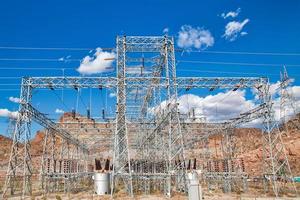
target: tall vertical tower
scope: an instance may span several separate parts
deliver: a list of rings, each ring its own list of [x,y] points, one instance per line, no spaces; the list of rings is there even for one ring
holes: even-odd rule
[[[115,183],[118,178],[122,178],[129,194],[133,196],[132,180],[132,176],[130,168],[131,167],[130,163],[130,159],[128,141],[127,125],[126,118],[126,86],[125,82],[126,68],[126,37],[117,37],[117,93],[116,126],[114,142],[114,147],[112,183],[112,193],[114,190]]]
[[[174,46],[174,41],[172,37],[164,36],[147,36],[143,37],[139,36],[121,36],[117,38],[117,109],[113,165],[113,180],[112,187],[116,186],[117,180],[123,179],[128,193],[132,195],[135,188],[139,188],[142,185],[133,184],[133,180],[163,180],[165,194],[169,196],[171,195],[172,186],[184,190],[186,189],[184,157],[184,146],[179,117],[177,99],[177,93],[176,72]],[[130,138],[128,128],[132,131],[138,131],[136,138],[137,150],[134,158],[140,160],[135,162],[130,161],[133,157],[131,153],[129,142],[132,138]],[[138,168],[144,170],[148,169],[146,173],[141,173],[134,165],[142,160],[146,167]],[[154,162],[159,162],[164,166],[158,169]],[[174,160],[180,160],[183,162],[177,162]],[[132,127],[134,123],[135,128]]]
[[[297,106],[291,89],[289,86],[291,85],[292,79],[289,78],[287,71],[285,66],[284,65],[283,70],[280,74],[280,119],[283,124],[285,124],[286,128],[285,131],[288,128],[286,122],[290,119],[294,117],[295,117],[297,110]],[[296,120],[298,123],[295,123],[293,124],[299,127],[299,120],[298,122],[296,118]],[[294,122],[294,120],[291,120],[291,122]]]
[[[282,139],[282,133],[279,129],[278,122],[275,118],[275,115],[273,106],[272,95],[270,92],[270,84],[267,84],[260,88],[260,97],[262,102],[266,105],[267,109],[263,117],[263,132],[262,136],[263,140],[263,165],[264,181],[265,191],[267,191],[270,185],[276,197],[280,196],[284,189],[289,188],[290,190],[294,190],[297,195],[297,190],[293,181],[293,177],[286,152],[285,146]]]
[[[32,88],[29,86],[25,86],[25,80],[22,80],[21,92],[20,97],[20,103],[18,115],[15,123],[15,127],[13,130],[13,136],[12,134],[13,143],[11,148],[11,152],[9,161],[9,165],[7,171],[5,184],[3,190],[3,196],[5,196],[9,189],[11,194],[14,194],[17,187],[18,181],[22,186],[22,196],[25,196],[27,194],[31,194],[31,185],[32,167],[30,151],[31,124],[31,119],[27,112],[27,105],[31,102],[32,92]],[[20,177],[22,178],[22,182],[20,182]]]

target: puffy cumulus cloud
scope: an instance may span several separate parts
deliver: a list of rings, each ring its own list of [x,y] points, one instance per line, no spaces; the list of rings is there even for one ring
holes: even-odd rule
[[[294,109],[291,105],[287,104],[284,109],[283,116],[281,113],[281,101],[280,97],[273,99],[273,105],[274,117],[276,121],[283,122],[281,121],[285,119],[287,120],[294,116],[296,114]],[[298,104],[299,104],[299,101],[297,102],[297,101],[293,103]],[[293,105],[295,106],[297,105]]]
[[[21,102],[20,98],[14,97],[10,96],[12,97],[9,97],[9,101],[16,103],[20,103]]]
[[[245,35],[248,33],[244,31],[242,33],[244,34],[241,34],[241,32],[246,24],[251,20],[247,19],[243,20],[245,21],[240,22],[236,21],[232,21],[228,23],[227,24],[225,27],[225,32],[223,36],[226,40],[233,41],[237,39],[239,35]]]
[[[239,116],[239,114],[247,111],[254,108],[255,104],[251,100],[247,100],[245,96],[246,92],[243,90],[240,91],[239,90],[235,91],[221,92],[215,95],[210,95],[203,98],[193,94],[188,94],[180,96],[177,101],[179,105],[178,108],[180,113],[185,114],[191,113],[194,109],[195,117],[204,117],[209,122],[218,122],[230,119]],[[164,101],[159,106],[150,109],[150,112],[155,113],[159,113],[160,110],[164,110],[168,104]]]
[[[214,95],[209,95],[205,97],[201,97],[197,95],[191,94],[186,94],[178,97],[178,108],[180,113],[185,114],[192,114],[193,110],[196,117],[199,118],[205,118],[209,122],[220,122],[225,121],[232,118],[238,117],[241,113],[245,113],[249,110],[253,109],[259,105],[255,99],[248,100],[246,97],[246,90],[239,90],[235,91],[220,92]],[[280,82],[277,82],[270,85],[270,92],[273,98],[273,104],[274,116],[276,121],[280,121],[282,116],[280,116],[280,89],[279,91]],[[290,94],[294,97],[296,113],[292,106],[288,106],[286,109],[286,113],[287,119],[291,117],[299,111],[300,105],[300,86],[292,86],[287,89]],[[167,102],[163,101],[161,104],[155,107],[149,108],[149,112],[153,114],[159,114],[165,110],[167,106]],[[262,123],[262,119],[258,119],[242,125],[244,127],[259,127]],[[254,91],[252,91],[256,99],[258,98],[258,94]]]
[[[277,83],[270,84],[270,86],[269,91],[272,96],[275,97],[278,95],[279,95],[279,93],[280,81],[275,82]]]
[[[275,83],[270,84],[269,91],[272,96],[273,99],[278,98],[280,94],[280,81],[278,81]],[[252,88],[252,90],[251,90],[253,94],[254,96],[255,94],[255,100],[259,100],[259,93],[257,89],[256,88]]]
[[[114,52],[110,52],[102,51],[102,49],[101,48],[97,48],[95,54],[92,56],[86,56],[82,61],[78,69],[77,70],[80,74],[87,75],[95,74],[104,72],[111,71],[112,69],[112,63],[113,63],[116,56]]]
[[[287,91],[290,96],[291,94],[291,101],[286,103],[284,109],[285,110],[284,112],[286,116],[286,119],[288,119],[292,117],[296,114],[300,112],[300,86],[291,86],[287,88]],[[283,116],[280,115],[280,96],[274,100],[274,104],[273,104],[275,112],[275,116],[276,120],[278,120],[282,118]],[[277,94],[280,95],[280,93]]]
[[[160,104],[154,107],[152,107],[148,108],[148,111],[149,113],[154,115],[158,115],[164,112],[164,111],[167,107],[167,103],[166,101],[162,101]]]
[[[221,17],[225,19],[229,17],[230,17],[234,18],[238,16],[241,11],[241,8],[239,8],[235,11],[231,11],[227,13],[223,13],[222,12]]]
[[[18,116],[18,112],[16,111],[12,112],[14,111],[9,111],[9,110],[5,108],[6,109],[0,109],[0,117],[4,117],[15,118],[15,120]]]
[[[178,104],[179,102],[178,108],[181,113],[186,114],[190,112],[194,109],[195,111],[195,115],[202,117],[203,115],[203,111],[202,113],[203,107],[203,102],[204,98],[202,98],[196,95],[192,94],[186,94],[179,97],[178,98]]]
[[[215,95],[210,95],[203,98],[195,95],[190,94],[181,96],[178,101],[179,105],[179,111],[182,113],[187,113],[188,110],[194,109],[196,117],[197,116],[205,117],[209,122],[215,122],[227,120],[236,117],[241,113],[254,108],[255,104],[251,100],[247,100],[245,96],[245,90],[240,90],[235,91],[221,92]]]
[[[189,49],[193,48],[200,49],[204,49],[206,48],[214,45],[214,38],[210,32],[210,31],[199,27],[193,28],[192,26],[188,25],[183,25],[185,26],[182,26],[180,32],[179,30],[178,36],[177,45],[182,48]]]
[[[300,86],[291,86],[287,88],[287,92],[291,95],[292,99],[292,102],[286,104],[284,109],[285,109],[286,120],[293,116],[300,111],[299,109],[300,107]],[[282,120],[283,116],[281,116],[280,112],[281,108],[280,104],[281,102],[280,83],[280,81],[275,82],[277,83],[270,84],[270,88],[269,89],[272,96],[273,102],[273,107],[275,120],[278,121]],[[255,100],[257,100],[259,98],[257,90],[253,89],[252,91],[255,96]]]
[[[270,84],[269,91],[273,98],[274,98],[278,97],[279,93],[280,81],[278,81],[275,83]],[[256,88],[252,88],[251,90],[252,92],[255,96],[255,100],[258,100],[259,98],[259,93],[257,89]]]
[[[288,88],[288,92],[290,92],[293,96],[296,101],[300,101],[300,86],[293,86]]]
[[[300,104],[300,98],[296,98],[296,94],[294,97],[294,105],[288,104],[285,106],[284,111],[285,112],[281,113],[281,98],[280,94],[277,89],[277,91],[273,94],[275,95],[276,93],[277,97],[274,97],[273,95],[273,103],[272,105],[274,113],[274,118],[277,122],[282,123],[284,119],[285,120],[288,120],[293,117],[300,111],[296,108],[299,108]],[[244,127],[257,127],[262,125],[262,119],[257,119],[255,120],[250,122],[242,125]],[[300,87],[298,86],[293,86],[295,87],[291,87],[290,90],[299,90],[300,93]],[[295,89],[297,88],[299,88],[299,89]]]
[[[57,108],[55,111],[55,113],[60,114],[64,113],[64,110]]]

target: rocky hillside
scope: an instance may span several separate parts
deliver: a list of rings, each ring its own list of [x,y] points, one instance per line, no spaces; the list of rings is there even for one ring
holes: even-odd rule
[[[254,134],[243,134],[243,130],[238,130],[242,132],[236,136],[239,138],[237,144],[240,148],[241,151],[238,153],[238,157],[243,158],[245,163],[246,171],[250,174],[254,176],[261,174],[262,170],[262,155],[263,151],[261,135],[260,131]],[[292,129],[287,132],[282,132],[282,138],[285,145],[286,153],[288,157],[291,168],[294,175],[300,175],[300,167],[299,163],[300,157],[300,130]]]
[[[235,149],[236,157],[243,158],[245,163],[245,170],[252,176],[256,176],[261,173],[262,165],[261,161],[262,159],[262,145],[261,130],[256,128],[237,128],[233,138],[233,148]],[[294,123],[291,121],[281,127],[283,140],[286,146],[286,152],[289,158],[291,167],[295,175],[300,175],[300,167],[299,163],[300,157],[300,131]],[[106,156],[112,153],[108,152],[108,148],[103,145],[103,139],[110,139],[112,135],[112,125],[108,124],[105,125],[101,124],[98,128],[102,130],[95,130],[88,131],[84,129],[80,129],[80,133],[75,136],[88,142],[88,139],[93,139],[90,141],[97,141],[96,136],[100,137],[99,146],[94,146],[95,154],[99,155],[101,153]],[[10,151],[10,147],[12,143],[11,139],[0,135],[0,177],[3,177],[6,171],[7,163],[9,159]],[[31,142],[32,150],[31,149],[33,163],[35,170],[38,170],[41,156],[44,136],[43,131],[38,131],[35,137]],[[222,158],[222,136],[214,136],[209,139],[209,143],[210,155],[214,158]],[[75,120],[78,122],[93,122],[91,120],[76,114],[76,119],[73,119],[70,113],[66,113],[61,117],[60,122],[71,122]],[[200,145],[196,146],[190,151],[193,151],[193,156],[198,157],[203,149]],[[80,128],[80,123],[78,124],[72,124],[68,127]],[[284,127],[288,129],[288,132],[284,131]],[[91,127],[96,125],[91,123]],[[105,128],[109,130],[102,131]]]
[[[0,169],[6,168],[7,161],[9,158],[10,152],[10,148],[12,144],[12,140],[9,138],[2,135],[0,135]]]

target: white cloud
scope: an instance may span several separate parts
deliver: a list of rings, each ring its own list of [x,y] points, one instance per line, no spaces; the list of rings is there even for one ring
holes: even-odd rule
[[[221,92],[215,95],[209,95],[203,98],[193,94],[188,94],[180,96],[178,99],[179,106],[178,107],[180,113],[185,114],[191,113],[194,109],[195,116],[199,118],[205,118],[209,122],[219,122],[233,118],[239,116],[239,114],[247,111],[254,108],[255,104],[251,100],[247,100],[245,96],[246,92],[243,90],[240,91],[239,90],[235,91]],[[149,110],[149,111],[153,113],[159,113],[159,111],[164,110],[167,105],[165,100],[158,106]]]
[[[289,90],[291,94],[292,95],[295,102],[295,105],[296,113],[299,113],[300,111],[300,86],[294,86],[289,89]]]
[[[57,108],[55,111],[55,113],[60,114],[64,113],[64,110],[60,109]]]
[[[299,112],[300,104],[300,86],[292,86],[287,88],[288,93],[291,95],[293,99],[289,102],[294,104],[294,107],[291,106],[288,102],[285,108],[285,114],[287,117],[288,118]],[[280,103],[281,99],[280,88],[280,81],[278,81],[275,83],[270,84],[270,86],[269,91],[272,96],[273,102],[274,116],[276,121],[279,121],[282,116],[280,116]],[[255,100],[257,100],[259,99],[258,92],[256,89],[253,89],[252,92],[255,96]]]
[[[277,83],[270,84],[269,91],[272,96],[275,97],[278,95],[279,95],[279,93],[280,81],[275,82]]]
[[[16,103],[20,103],[21,102],[20,98],[14,97],[10,96],[12,97],[9,97],[9,101]]]
[[[293,96],[296,101],[300,101],[300,86],[291,86],[293,87],[289,87],[288,90]]]
[[[280,94],[279,93],[280,81],[278,81],[275,83],[270,84],[269,91],[272,96],[273,99],[278,98]],[[251,90],[253,95],[255,95],[255,100],[259,100],[259,93],[257,89],[256,88],[252,88]]]
[[[169,32],[169,28],[167,27],[163,29],[163,33],[166,34],[170,33]]]
[[[287,92],[290,94],[292,99],[291,98],[290,102],[286,102],[285,109],[285,114],[287,119],[288,119],[299,112],[300,104],[300,86],[292,86],[287,88]],[[276,120],[279,120],[281,116],[280,115],[280,96],[279,96],[274,100],[274,104],[275,116]],[[280,95],[280,91],[278,91],[278,95]],[[293,105],[293,106],[291,105],[292,103]]]
[[[181,27],[181,29],[178,34],[178,38],[177,45],[182,48],[190,49],[193,48],[200,49],[204,49],[206,48],[214,45],[214,38],[210,32],[210,31],[199,27],[193,28],[193,27],[189,25],[185,25]]]
[[[0,109],[0,117],[4,117],[15,118],[15,120],[18,116],[18,112],[17,111],[13,112],[14,111],[9,111],[9,110],[5,108],[6,109]]]
[[[102,51],[102,49],[101,48],[97,48],[95,53],[92,57],[88,56],[85,57],[78,68],[77,69],[78,72],[84,75],[88,75],[100,73],[110,71],[112,70],[112,63],[113,63],[116,56],[114,52],[108,52]]]
[[[217,122],[227,120],[239,116],[239,114],[251,109],[256,105],[250,100],[247,100],[245,96],[245,90],[240,90],[235,91],[221,92],[215,95],[209,95],[204,98],[194,95],[190,94],[181,96],[178,100],[179,104],[179,112],[184,113],[190,112],[187,110],[195,109],[195,115],[198,116],[204,117],[210,122]]]
[[[178,109],[181,114],[189,114],[191,117],[194,109],[195,116],[198,118],[206,118],[207,122],[219,122],[226,121],[229,119],[237,117],[242,113],[244,113],[258,106],[260,103],[255,101],[258,100],[258,96],[257,92],[254,88],[252,92],[255,97],[254,99],[246,99],[246,90],[229,91],[225,92],[220,92],[214,95],[209,95],[205,97],[201,97],[193,94],[186,94],[178,97],[177,101],[179,104]],[[293,110],[292,106],[288,105],[286,109],[286,113],[287,119],[291,117],[295,114],[300,112],[300,86],[292,86],[287,88],[287,91],[293,96],[294,104],[296,110]],[[279,91],[280,82],[278,81],[270,85],[270,93],[272,96],[273,102],[274,116],[276,121],[280,121],[281,116],[280,115],[280,89]],[[167,102],[163,101],[159,105],[155,107],[149,108],[149,112],[153,114],[161,114],[165,110],[167,106]],[[262,119],[258,119],[242,125],[242,126],[247,127],[257,127],[261,126]]]
[[[221,37],[225,37],[226,40],[232,41],[236,40],[239,35],[241,35],[241,32],[245,25],[251,20],[247,19],[243,20],[245,21],[240,22],[236,21],[232,21],[228,23],[225,27],[225,32],[223,36]],[[245,35],[246,32],[244,30],[242,35]]]
[[[111,93],[110,92],[109,97],[112,98],[116,97],[116,93]]]
[[[238,16],[241,11],[241,8],[239,8],[235,11],[231,11],[227,13],[222,13],[221,16],[222,17],[225,19],[229,17],[230,17],[234,18]]]

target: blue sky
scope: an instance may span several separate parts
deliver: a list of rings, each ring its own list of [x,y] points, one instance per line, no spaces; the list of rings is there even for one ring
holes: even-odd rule
[[[117,35],[163,35],[163,30],[168,27],[169,33],[178,41],[182,26],[187,25],[196,30],[207,30],[214,39],[213,44],[199,48],[191,47],[192,50],[200,51],[205,50],[201,53],[186,52],[176,54],[177,62],[178,76],[268,76],[272,82],[277,82],[282,64],[286,65],[290,76],[296,78],[295,85],[300,85],[300,43],[299,39],[300,31],[300,1],[258,0],[249,1],[241,0],[206,1],[195,0],[175,1],[156,0],[148,1],[55,1],[10,1],[2,2],[0,9],[0,47],[82,48],[95,49],[115,46],[115,39]],[[81,65],[79,60],[90,54],[88,50],[77,51],[63,50],[37,50],[0,48],[0,109],[16,110],[18,105],[9,101],[8,97],[19,97],[18,84],[21,76],[57,76],[62,75],[62,69],[66,67],[65,75],[80,75],[75,69]],[[47,93],[39,92],[34,102],[43,112],[52,113],[57,108],[66,110],[75,106],[72,95],[65,94],[67,106],[63,106],[58,103],[50,106],[49,102],[61,95],[61,91],[57,91],[57,95],[45,98]],[[248,20],[233,42],[223,37],[226,25],[233,21],[241,23],[247,19]],[[256,55],[222,54],[210,53],[204,51],[247,52],[262,52],[284,53],[279,55]],[[6,118],[0,118],[0,133],[4,134],[7,124]],[[238,8],[240,13],[235,17],[222,18],[222,13],[226,14],[231,11],[237,12]],[[57,59],[57,61],[8,60],[6,59],[48,59]],[[99,97],[108,95],[106,91],[92,96],[93,101],[97,101]],[[70,58],[76,61],[65,62],[59,61],[59,58]],[[104,106],[106,100],[100,100],[99,109]],[[179,61],[200,61],[199,63],[183,62]],[[293,55],[282,55],[285,53],[296,53]],[[90,93],[86,92],[83,96],[88,97]],[[206,62],[217,62],[210,65]],[[43,71],[39,68],[49,68]],[[52,119],[58,116],[53,114]],[[242,37],[241,32],[246,32]]]

